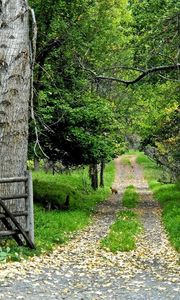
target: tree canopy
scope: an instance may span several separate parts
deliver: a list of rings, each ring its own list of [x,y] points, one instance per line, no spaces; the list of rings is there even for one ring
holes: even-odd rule
[[[128,1],[103,0],[69,1],[57,1],[47,0],[45,7],[43,1],[37,0],[30,0],[31,4],[35,9],[38,26],[37,53],[34,81],[35,95],[34,104],[39,133],[39,139],[45,152],[54,161],[59,160],[68,165],[84,164],[99,162],[103,159],[108,160],[127,147],[128,136],[137,135],[144,149],[148,149],[148,153],[154,157],[161,163],[177,174],[172,165],[179,165],[177,151],[179,140],[178,140],[179,70],[180,66],[179,59],[180,6],[178,2],[173,0],[151,1],[146,0],[140,1],[136,0]],[[30,136],[33,141],[33,133]]]

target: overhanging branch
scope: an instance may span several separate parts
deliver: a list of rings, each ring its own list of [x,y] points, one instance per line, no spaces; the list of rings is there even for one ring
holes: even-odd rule
[[[96,75],[96,79],[99,80],[104,80],[113,81],[126,84],[127,86],[131,84],[133,84],[139,81],[148,75],[154,73],[162,72],[169,72],[174,70],[178,70],[180,69],[180,65],[179,63],[177,64],[162,66],[155,67],[145,70],[138,68],[131,67],[133,68],[128,67],[124,67],[124,66],[118,68],[130,70],[135,70],[140,72],[142,73],[135,78],[136,79],[130,80],[126,80],[119,78],[115,77],[111,77],[102,75]],[[94,72],[91,71],[92,75]]]

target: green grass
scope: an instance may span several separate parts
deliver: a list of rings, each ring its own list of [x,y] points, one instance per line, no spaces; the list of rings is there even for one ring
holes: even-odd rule
[[[160,202],[162,209],[163,207],[162,217],[166,230],[168,233],[170,241],[177,251],[180,251],[180,189],[178,185],[179,184],[161,184],[157,185],[158,184],[154,185],[152,189],[154,193],[155,198]]]
[[[131,185],[127,187],[123,195],[122,200],[123,206],[127,207],[128,208],[135,208],[137,205],[139,201],[139,196],[135,189],[136,188],[132,185]]]
[[[141,228],[137,215],[133,212],[128,210],[129,211],[122,211],[117,215],[117,219],[113,225],[110,228],[109,234],[101,241],[101,245],[103,249],[109,250],[114,253],[118,251],[130,251],[134,249],[136,245],[136,235],[140,232]]]
[[[88,174],[88,169],[86,168],[82,170],[73,171],[71,174],[64,174],[56,175],[46,174],[43,172],[37,172],[33,174],[34,182],[34,198],[36,202],[42,203],[46,200],[52,203],[56,203],[63,204],[68,194],[70,195],[70,210],[78,210],[85,211],[88,213],[92,211],[96,204],[103,200],[107,197],[110,192],[109,186],[110,187],[114,179],[115,173],[114,162],[112,162],[106,166],[105,171],[105,188],[100,188],[96,191],[92,190],[90,186],[90,182]]]
[[[90,188],[90,184],[88,176],[88,169],[75,171],[70,174],[52,175],[39,172],[33,174],[34,182],[34,196],[37,202],[35,205],[35,238],[36,250],[31,250],[25,247],[18,247],[13,240],[4,241],[0,241],[0,261],[17,260],[28,257],[51,251],[54,245],[67,242],[72,234],[82,229],[89,224],[93,212],[97,204],[106,199],[110,193],[110,187],[114,179],[115,171],[114,162],[107,164],[105,171],[105,187],[95,191]],[[60,211],[56,210],[52,211],[46,211],[41,204],[46,200],[56,203],[64,203],[67,194],[70,194],[70,210],[66,211]]]
[[[137,154],[137,163],[143,167],[144,171],[145,178],[146,178],[148,182],[155,181],[157,181],[161,176],[163,172],[161,168],[152,160],[147,157],[144,153],[140,152],[138,153]]]
[[[157,167],[154,161],[149,160],[146,156],[141,153],[138,155],[137,162],[144,167],[145,176],[148,181],[150,187],[154,194],[154,198],[158,200],[163,210],[162,213],[162,219],[170,241],[177,251],[180,251],[180,183],[172,184],[164,184],[158,181],[162,172],[161,168]]]
[[[121,160],[121,163],[124,165],[129,165],[130,167],[131,163],[129,159],[126,155],[124,155]]]
[[[47,252],[51,250],[55,244],[62,244],[68,241],[70,234],[83,228],[89,223],[89,217],[87,213],[79,210],[65,211],[45,211],[41,206],[36,204],[34,209],[35,211],[35,236],[36,250],[31,250],[26,247],[18,247],[13,240],[9,240],[6,242],[2,242],[1,248],[3,252],[7,252],[2,255],[8,260],[19,260],[23,257],[25,258],[29,256],[39,255],[43,253]],[[1,260],[1,254],[0,256],[0,262]]]
[[[139,155],[140,153],[144,153],[137,150],[129,149],[131,150],[126,151],[125,155]]]

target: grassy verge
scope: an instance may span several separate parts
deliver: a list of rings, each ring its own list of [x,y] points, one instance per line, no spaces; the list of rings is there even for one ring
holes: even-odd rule
[[[25,247],[19,247],[12,240],[4,241],[0,241],[0,261],[17,260],[31,256],[38,255],[52,250],[53,246],[57,244],[61,244],[67,242],[71,235],[79,230],[83,229],[90,222],[93,211],[96,205],[107,198],[110,192],[110,187],[114,179],[115,171],[114,163],[112,162],[107,165],[105,171],[105,187],[94,191],[88,186],[90,186],[87,169],[74,171],[70,174],[52,175],[39,172],[33,174],[34,180],[34,197],[38,203],[35,204],[35,238],[36,250],[30,250]],[[46,200],[55,203],[64,203],[65,199],[68,194],[70,195],[70,209],[67,211],[60,211],[56,210],[50,211],[46,211],[41,204]]]
[[[123,195],[122,200],[123,206],[127,207],[128,208],[135,208],[137,205],[139,201],[139,196],[135,189],[133,185],[131,185],[127,187]]]
[[[138,164],[142,166],[144,170],[144,174],[146,179],[148,182],[148,183],[152,183],[154,180],[155,184],[161,176],[163,171],[162,170],[155,162],[147,157],[144,153],[140,152],[138,153],[137,154],[137,160],[136,160]]]
[[[141,153],[138,155],[137,162],[144,167],[145,176],[148,181],[149,185],[153,192],[155,197],[159,202],[163,210],[162,213],[162,217],[164,225],[169,237],[170,241],[177,251],[180,251],[180,184],[176,183],[177,184],[161,184],[158,180],[162,171],[154,162],[147,158],[144,154]]]
[[[109,250],[114,253],[118,251],[130,251],[134,249],[135,248],[136,236],[140,231],[141,228],[136,213],[135,213],[131,211],[122,211],[117,215],[117,219],[115,222],[110,228],[109,234],[101,241],[101,245],[103,249]]]

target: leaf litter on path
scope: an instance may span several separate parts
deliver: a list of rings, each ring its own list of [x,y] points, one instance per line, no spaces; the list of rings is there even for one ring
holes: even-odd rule
[[[135,156],[132,155],[128,157],[132,165],[125,165],[121,163],[121,158],[116,159],[116,166],[117,170],[114,185],[118,190],[120,194],[111,196],[108,200],[98,206],[91,225],[81,232],[80,232],[66,245],[56,247],[52,253],[38,257],[34,257],[26,261],[12,263],[8,263],[0,265],[0,299],[14,299],[25,295],[25,299],[40,299],[41,295],[45,299],[111,299],[115,300],[124,299],[178,299],[179,285],[179,273],[178,254],[170,245],[160,220],[161,213],[161,209],[153,199],[152,194],[149,190],[147,183],[144,179],[142,170],[136,163]],[[123,209],[121,201],[122,195],[125,189],[128,185],[134,185],[137,191],[140,192],[141,201],[139,207],[135,210],[139,215],[144,229],[138,237],[135,250],[128,252],[118,252],[115,254],[106,251],[100,248],[100,241],[107,233],[110,226],[113,222],[117,211]]]

